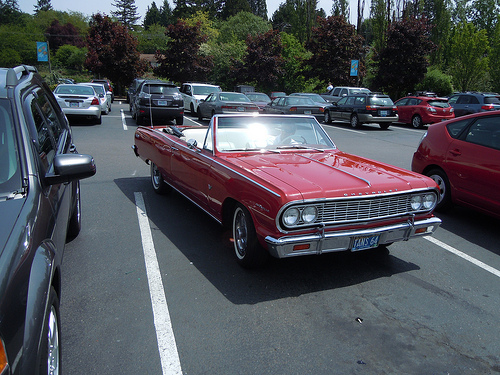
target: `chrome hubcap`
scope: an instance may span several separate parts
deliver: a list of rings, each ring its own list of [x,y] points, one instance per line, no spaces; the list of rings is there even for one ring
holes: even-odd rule
[[[48,370],[48,374],[53,375],[58,375],[59,373],[60,354],[59,337],[58,327],[57,320],[57,314],[54,306],[52,306],[49,316],[48,323],[48,338],[47,336],[48,344],[48,364],[47,362]]]
[[[431,178],[435,181],[439,188],[439,191],[438,204],[442,201],[445,195],[446,191],[446,186],[444,180],[438,175],[432,175]]]
[[[233,233],[235,244],[236,253],[239,258],[243,258],[246,254],[247,242],[247,230],[246,219],[244,214],[240,208],[236,214],[234,225],[234,233]]]

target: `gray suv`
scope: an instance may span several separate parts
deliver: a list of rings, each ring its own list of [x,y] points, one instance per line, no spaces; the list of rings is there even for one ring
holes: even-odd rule
[[[500,97],[498,94],[490,93],[481,93],[467,92],[465,93],[458,93],[451,96],[448,101],[453,108],[456,117],[462,116],[474,113],[495,110],[500,110]]]
[[[61,289],[61,265],[65,243],[78,235],[81,227],[80,190],[79,180],[94,175],[96,168],[92,156],[77,153],[68,121],[47,85],[33,67],[21,66],[14,68],[0,68],[0,360],[0,374],[39,374],[60,373],[60,325],[59,304]]]

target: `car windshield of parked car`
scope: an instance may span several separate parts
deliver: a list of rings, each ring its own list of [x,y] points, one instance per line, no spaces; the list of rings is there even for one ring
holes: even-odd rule
[[[391,106],[393,105],[393,101],[390,98],[386,97],[372,97],[370,101],[371,101],[371,105],[387,106]]]
[[[154,94],[174,94],[178,92],[178,91],[177,87],[158,84],[145,84],[142,91],[145,93]]]
[[[15,140],[15,135],[13,130],[14,126],[12,120],[9,103],[7,100],[0,100],[0,199],[10,198],[22,189],[17,144]]]
[[[102,97],[106,95],[106,93],[105,89],[103,85],[92,85],[92,86],[96,92],[98,94]]]
[[[355,89],[350,89],[349,91],[349,95],[352,95],[361,93],[365,93],[367,94],[371,92],[369,89],[363,88],[357,88]]]
[[[429,105],[434,107],[445,108],[450,107],[450,105],[447,100],[442,100],[432,99],[434,100],[429,100],[428,103]]]
[[[271,102],[271,100],[268,95],[267,95],[263,93],[247,93],[246,95],[250,100],[258,102]]]
[[[336,149],[335,145],[315,119],[310,117],[288,116],[237,116],[233,117],[219,117],[217,121],[216,142],[217,150],[226,152],[237,151],[273,150],[282,149],[312,149],[316,150]]]
[[[59,94],[81,95],[88,96],[92,96],[96,95],[94,90],[93,88],[89,86],[77,85],[72,84],[70,85],[61,85],[57,87],[54,91],[54,93]]]
[[[219,99],[220,97],[220,101],[237,102],[251,102],[251,100],[245,95],[241,93],[221,93]]]
[[[488,96],[484,98],[485,105],[486,104],[500,104],[500,99],[498,97],[494,96]]]
[[[315,104],[313,100],[308,97],[289,97],[287,100],[286,105],[297,105],[314,106]]]
[[[208,95],[214,92],[218,92],[222,90],[218,87],[206,86],[193,86],[193,94],[196,95]]]

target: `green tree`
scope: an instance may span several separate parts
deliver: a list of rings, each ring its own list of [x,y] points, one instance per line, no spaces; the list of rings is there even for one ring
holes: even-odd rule
[[[222,20],[226,20],[231,17],[235,16],[241,12],[251,13],[252,11],[249,4],[248,0],[225,0],[220,13],[220,17]]]
[[[489,39],[492,38],[495,31],[495,27],[497,23],[499,11],[499,0],[474,0],[472,3],[472,15],[471,20],[478,30],[486,30]]]
[[[492,46],[490,54],[490,61],[495,62],[500,61],[500,22],[497,22],[496,25],[491,42],[491,46]],[[492,85],[492,90],[496,92],[500,92],[500,65],[496,63],[492,63],[494,64],[490,64],[490,74]]]
[[[161,25],[162,17],[160,11],[157,7],[155,2],[153,1],[150,8],[148,5],[148,8],[144,17],[143,25],[145,29],[146,30],[152,25],[156,24]]]
[[[138,40],[138,44],[137,48],[140,53],[147,54],[154,54],[158,50],[164,50],[168,44],[168,40],[165,34],[165,27],[157,24],[152,24],[154,25],[149,26],[147,30],[143,30],[140,32],[134,32],[134,34]]]
[[[462,22],[455,26],[452,36],[452,42],[450,48],[450,61],[449,70],[453,78],[454,89],[461,91],[476,90],[480,90],[484,88],[489,66],[489,61],[488,54],[490,49],[486,30],[477,30],[475,26],[471,23]]]
[[[267,5],[265,0],[249,0],[250,7],[252,13],[264,19],[265,20],[267,20]]]
[[[293,35],[285,32],[280,32],[283,49],[282,54],[284,61],[284,73],[279,79],[275,88],[289,93],[296,92],[310,92],[315,90],[317,86],[321,83],[318,77],[314,77],[310,79],[306,78],[304,66],[306,61],[311,57],[312,53],[308,51],[300,41]]]
[[[372,33],[371,34],[373,41],[372,45],[375,51],[380,51],[386,44],[386,33],[388,26],[388,16],[387,9],[386,0],[373,0],[371,3],[371,20],[370,24]]]
[[[112,4],[117,10],[110,13],[115,16],[120,23],[130,30],[132,29],[136,23],[140,18],[137,11],[137,7],[135,4],[135,0],[117,0]]]
[[[332,15],[335,16],[344,16],[349,21],[350,13],[349,0],[334,0],[333,2],[332,11]]]
[[[37,0],[37,5],[34,6],[34,10],[36,14],[37,13],[43,11],[48,11],[53,9],[51,4],[51,0]]]
[[[435,46],[430,40],[430,28],[424,20],[411,17],[403,20],[391,23],[387,33],[387,45],[380,51],[376,75],[373,83],[376,89],[381,91],[385,91],[393,98],[397,98],[404,95],[409,91],[413,91],[415,87],[424,77],[427,71],[429,65],[427,57]]]
[[[26,25],[22,24],[10,24],[0,25],[0,66],[5,67],[10,67],[22,64],[37,65],[36,41],[44,41],[44,33],[36,29],[33,24],[27,23]]]
[[[166,32],[169,42],[167,46],[164,50],[159,50],[155,55],[158,65],[154,70],[155,74],[169,79],[176,82],[182,82],[187,80],[200,81],[205,81],[213,65],[210,57],[199,54],[201,44],[206,42],[208,37],[200,32],[200,25],[191,26],[187,25],[185,21],[180,20],[174,25],[169,25]]]
[[[238,14],[220,23],[218,43],[231,43],[237,41],[245,41],[248,35],[254,36],[258,34],[262,34],[272,29],[271,23],[249,12],[239,12]]]
[[[130,34],[128,29],[120,23],[112,21],[110,17],[98,13],[93,15],[90,23],[90,27],[87,38],[88,53],[85,63],[85,67],[91,71],[96,77],[106,77],[115,83],[118,93],[123,93],[126,87],[131,83],[133,79],[141,75],[147,66],[140,59],[139,53],[137,50],[137,40]]]
[[[430,54],[430,61],[431,65],[438,65],[443,66],[445,62],[445,54],[450,42],[451,18],[452,18],[450,0],[428,0],[424,2],[424,15],[428,20],[429,23],[432,27],[430,33],[430,38],[437,48]]]
[[[65,68],[70,69],[76,70],[82,72],[86,56],[87,50],[86,48],[79,48],[73,45],[64,45],[60,46],[54,56],[54,61],[55,65]]]
[[[317,16],[324,18],[324,10],[317,10],[317,0],[285,0],[274,13],[272,17],[272,22],[273,28],[292,34],[298,38],[303,43],[308,40],[310,36],[311,28],[317,26]]]
[[[319,25],[313,29],[311,38],[306,44],[306,48],[313,54],[306,62],[311,68],[309,75],[320,77],[323,83],[322,88],[327,87],[323,84],[327,82],[332,82],[336,85],[357,85],[358,77],[350,77],[350,69],[351,59],[360,60],[358,72],[360,78],[363,76],[365,71],[363,59],[365,50],[363,46],[363,40],[362,36],[358,35],[353,25],[348,22],[343,16],[331,16],[325,19],[318,19]]]
[[[22,18],[22,13],[19,8],[17,0],[0,0],[0,25],[12,23],[10,24],[18,24]]]
[[[160,24],[165,27],[175,22],[173,15],[173,13],[169,3],[168,0],[163,0],[163,4],[160,8],[161,20]]]
[[[248,36],[246,41],[247,49],[242,64],[234,64],[232,73],[234,78],[238,79],[238,83],[254,85],[257,89],[264,92],[273,90],[277,86],[278,80],[284,75],[284,60],[282,56],[283,49],[279,32],[276,30],[271,30],[263,34],[258,34],[254,36]]]

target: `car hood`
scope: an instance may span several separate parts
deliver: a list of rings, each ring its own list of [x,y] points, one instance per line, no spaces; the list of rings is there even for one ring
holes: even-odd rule
[[[25,202],[25,199],[9,199],[11,200],[1,201],[0,204],[0,212],[2,213],[0,216],[0,255],[2,254],[6,244],[17,221],[20,213]]]
[[[434,181],[427,177],[407,170],[338,151],[322,152],[286,152],[279,154],[237,154],[226,157],[227,160],[268,183],[270,188],[274,190],[279,189],[287,195],[296,195],[298,191],[304,199],[332,198],[336,197],[357,196],[406,191],[416,189],[435,187]]]

